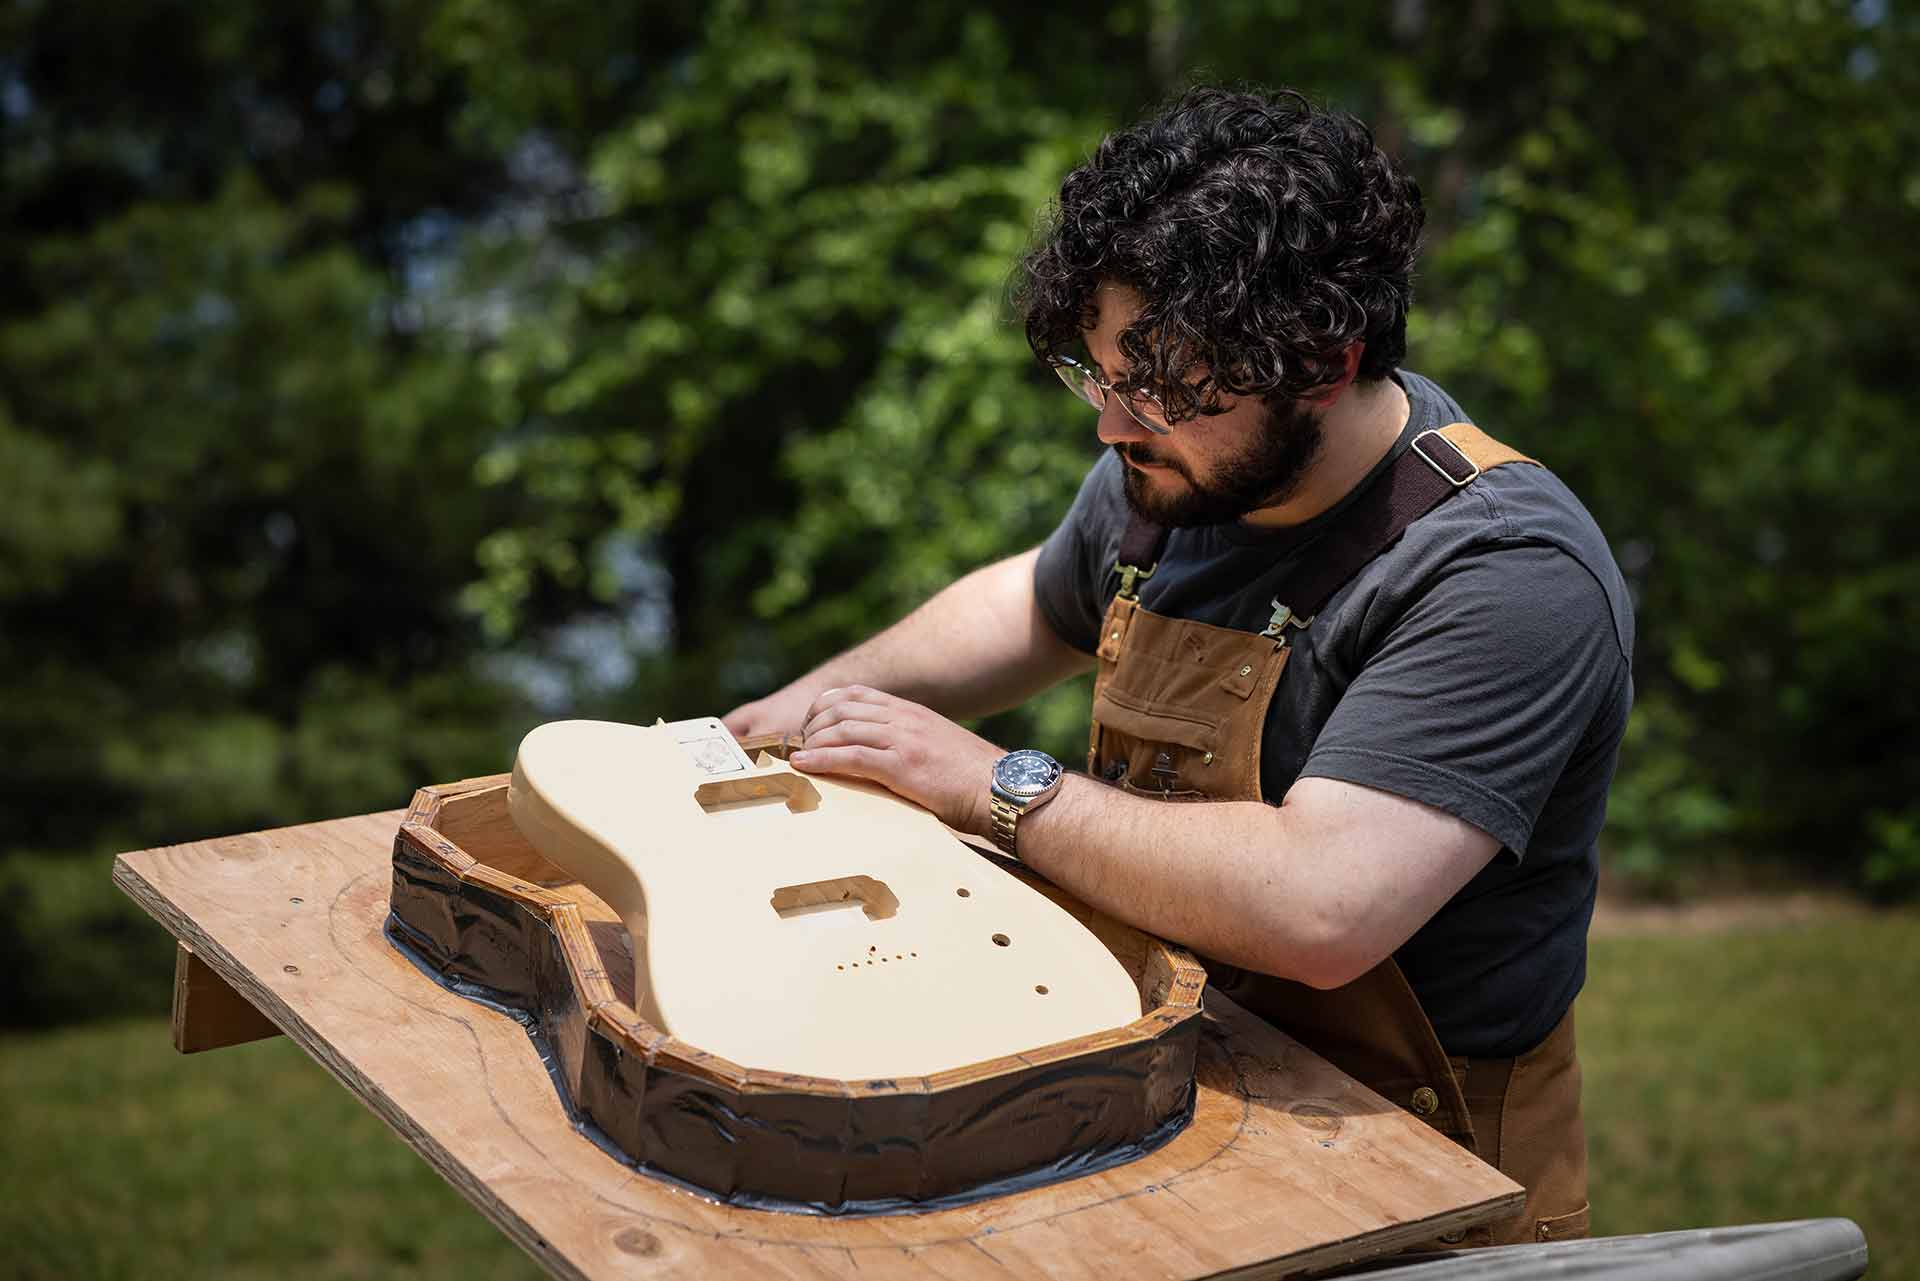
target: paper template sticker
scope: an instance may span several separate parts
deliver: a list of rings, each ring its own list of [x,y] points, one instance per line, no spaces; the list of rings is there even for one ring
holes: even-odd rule
[[[716,776],[748,772],[753,766],[731,734],[718,720],[709,717],[672,723],[669,727],[673,732],[677,743],[698,768],[710,776]]]

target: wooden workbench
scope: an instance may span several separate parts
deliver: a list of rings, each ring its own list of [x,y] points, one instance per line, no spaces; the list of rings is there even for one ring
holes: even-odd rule
[[[574,1129],[527,1032],[510,1017],[445,991],[393,948],[383,936],[399,810],[120,855],[113,879],[181,942],[174,1037],[183,1050],[231,1044],[268,1031],[247,1006],[291,1037],[398,1132],[477,1207],[556,1277],[677,1276],[743,1277],[1046,1276],[1084,1278],[1274,1277],[1325,1269],[1420,1243],[1519,1211],[1520,1187],[1209,988],[1200,1043],[1195,1121],[1184,1133],[1143,1159],[1100,1173],[951,1210],[917,1215],[830,1218],[725,1207],[625,1167]]]

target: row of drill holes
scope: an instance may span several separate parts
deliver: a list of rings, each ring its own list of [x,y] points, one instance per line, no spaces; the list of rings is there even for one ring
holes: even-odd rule
[[[1010,938],[1003,933],[996,933],[991,936],[993,944],[1002,947],[1010,946]],[[971,896],[969,890],[963,886],[956,889],[957,896],[964,898]],[[1045,984],[1035,986],[1035,991],[1039,994],[1045,995],[1049,991]],[[836,965],[836,970],[846,970],[846,965]],[[869,960],[864,963],[869,966],[873,964],[873,960]],[[884,962],[889,959],[883,956],[878,959]],[[905,959],[897,954],[893,959]],[[917,951],[909,954],[917,958]],[[856,962],[854,968],[858,968],[860,963]]]
[[[1004,947],[1010,945],[1010,939],[1005,934],[997,933],[992,936],[992,940],[996,945]],[[1036,984],[1034,989],[1037,994],[1044,995],[1049,994],[1049,987],[1044,984]],[[843,964],[836,964],[836,970],[845,971],[848,967]],[[917,951],[912,951],[906,957],[917,957]],[[892,959],[908,959],[898,953]],[[878,958],[884,964],[889,958],[882,956]],[[875,961],[867,960],[864,964],[871,966]],[[860,963],[856,962],[854,968],[858,968]]]
[[[900,959],[917,958],[917,951],[911,951],[905,955],[897,954],[890,958],[885,956],[874,958],[883,963],[887,962],[891,959]],[[849,968],[846,964],[836,964],[836,970],[845,970]],[[874,965],[874,959],[868,959],[864,963],[869,966]],[[862,963],[856,961],[851,968],[857,969]]]
[[[1010,937],[1003,933],[996,933],[991,936],[991,940],[996,946],[1005,947],[1010,946]],[[917,950],[904,956],[896,953],[891,959],[905,959],[909,956],[917,958]],[[883,955],[876,958],[883,963],[887,962],[890,958]],[[868,959],[863,963],[870,965],[874,964],[874,959]],[[846,965],[837,965],[837,969],[846,969]],[[857,968],[860,962],[856,962],[855,967]],[[1044,987],[1042,991],[1044,995]]]

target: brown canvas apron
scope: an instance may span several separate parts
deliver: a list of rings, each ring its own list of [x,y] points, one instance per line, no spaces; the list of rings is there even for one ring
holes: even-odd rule
[[[1157,615],[1140,607],[1135,585],[1153,569],[1166,532],[1137,520],[1121,546],[1121,590],[1106,612],[1099,645],[1088,768],[1091,775],[1133,794],[1168,801],[1261,800],[1260,759],[1267,711],[1290,652],[1289,641],[1326,599],[1415,519],[1489,467],[1528,460],[1467,424],[1423,435],[1321,537],[1321,564],[1300,576],[1296,611],[1275,601],[1273,621],[1259,634]],[[1429,1246],[1485,1245],[1582,1237],[1587,1234],[1586,1154],[1571,1009],[1543,1043],[1515,1059],[1450,1058],[1396,961],[1391,956],[1358,980],[1331,991],[1206,961],[1211,981],[1232,999],[1270,1021],[1392,1102],[1411,1111],[1526,1187],[1529,1196],[1519,1217],[1441,1238]]]

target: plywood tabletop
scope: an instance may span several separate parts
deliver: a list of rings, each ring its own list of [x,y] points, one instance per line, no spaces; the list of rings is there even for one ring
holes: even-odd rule
[[[1209,988],[1201,1037],[1195,1122],[1177,1138],[1140,1160],[1080,1179],[928,1214],[832,1219],[727,1207],[628,1168],[575,1131],[525,1031],[513,1019],[441,989],[385,940],[393,836],[406,813],[399,810],[120,855],[114,881],[220,976],[370,1106],[476,1206],[554,1275],[569,1278],[689,1275],[762,1278],[993,1277],[1134,1278],[1275,1277],[1339,1266],[1519,1211],[1520,1187]]]

